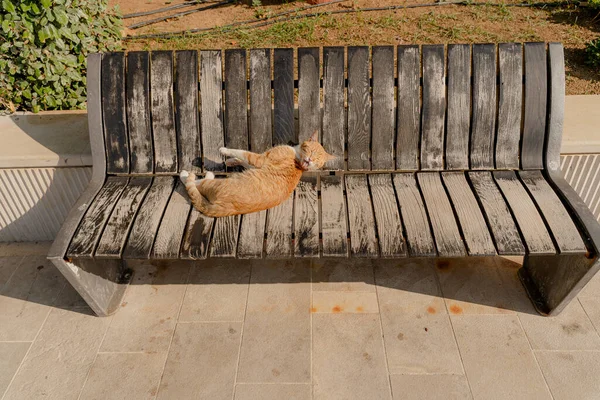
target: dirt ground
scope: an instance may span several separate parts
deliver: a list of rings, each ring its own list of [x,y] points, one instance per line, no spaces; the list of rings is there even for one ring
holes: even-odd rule
[[[326,12],[345,9],[419,3],[423,0],[410,0],[403,2],[391,0],[350,0],[305,12],[323,12],[318,17],[298,19],[254,29],[240,28],[233,30],[218,30],[200,35],[162,39],[141,39],[127,40],[125,45],[127,50],[152,49],[192,49],[249,47],[314,46],[394,44],[461,43],[547,41],[559,41],[565,45],[567,72],[567,94],[600,94],[600,71],[585,64],[585,43],[600,36],[600,18],[594,21],[596,13],[584,8],[571,5],[556,7],[509,7],[513,1],[491,5],[452,5],[389,11],[365,12],[331,15]],[[247,3],[235,3],[173,19],[134,30],[126,30],[128,36],[199,28],[212,28],[239,21],[250,20],[309,5],[301,1],[283,4],[263,1],[262,6],[254,7]],[[110,0],[110,5],[118,5],[123,14],[156,9],[184,2],[180,0]],[[191,7],[154,15],[124,20],[126,26],[142,21],[191,9]]]

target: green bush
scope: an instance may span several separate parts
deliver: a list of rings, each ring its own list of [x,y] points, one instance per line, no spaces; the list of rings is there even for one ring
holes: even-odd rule
[[[115,10],[107,10],[107,0],[0,0],[0,109],[33,111],[84,108],[86,99],[86,57],[88,53],[119,50],[121,45],[121,22]]]
[[[588,6],[595,9],[600,9],[600,0],[588,0]]]
[[[600,68],[600,37],[587,43],[586,48],[586,63],[594,67]]]

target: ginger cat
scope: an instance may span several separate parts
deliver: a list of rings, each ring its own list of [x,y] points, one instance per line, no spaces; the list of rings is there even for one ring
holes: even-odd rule
[[[261,154],[236,149],[220,148],[220,153],[226,157],[230,157],[225,161],[227,166],[243,165],[247,169],[239,173],[234,173],[225,179],[215,179],[213,172],[207,172],[204,179],[196,180],[195,174],[182,171],[180,177],[195,208],[208,217],[220,217],[251,213],[274,207],[286,200],[292,193],[299,182],[303,171],[320,169],[328,161],[336,157],[329,155],[318,142],[318,130],[308,140],[296,146],[277,146]]]

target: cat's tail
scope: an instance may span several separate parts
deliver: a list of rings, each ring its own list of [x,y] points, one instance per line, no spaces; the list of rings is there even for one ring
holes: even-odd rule
[[[191,201],[194,207],[205,215],[209,214],[209,203],[207,199],[200,193],[197,187],[196,178],[195,174],[192,172],[182,171],[180,175],[181,180],[185,185],[186,190]],[[215,177],[212,172],[206,172],[206,175],[204,179],[214,179]]]

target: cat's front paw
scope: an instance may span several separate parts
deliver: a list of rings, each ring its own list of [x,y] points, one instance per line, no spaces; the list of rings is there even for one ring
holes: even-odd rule
[[[189,172],[185,170],[182,170],[180,173],[180,180],[185,184],[188,177],[189,176]]]
[[[230,155],[230,152],[228,148],[224,147],[220,147],[219,150],[219,151],[221,155],[226,157]]]

